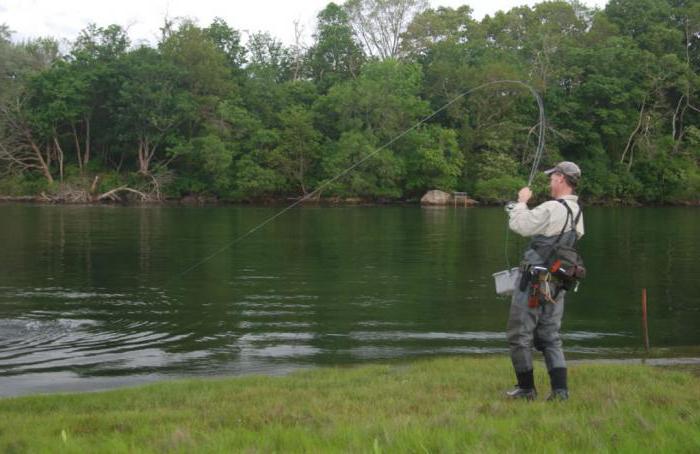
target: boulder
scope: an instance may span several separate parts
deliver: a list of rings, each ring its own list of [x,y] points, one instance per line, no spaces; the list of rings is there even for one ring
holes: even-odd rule
[[[447,205],[452,203],[452,195],[446,192],[438,190],[429,190],[421,199],[421,204],[430,205]]]

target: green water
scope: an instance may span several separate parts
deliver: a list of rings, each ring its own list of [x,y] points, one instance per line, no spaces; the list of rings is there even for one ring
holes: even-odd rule
[[[281,374],[297,368],[429,355],[506,353],[504,331],[509,301],[495,296],[491,274],[506,268],[504,212],[498,208],[462,209],[423,209],[419,207],[305,207],[291,211],[182,276],[182,272],[217,251],[278,211],[280,207],[149,207],[0,205],[0,396],[41,391],[96,389],[174,377],[253,373]],[[585,212],[586,235],[580,246],[590,273],[579,292],[568,297],[563,329],[565,348],[570,357],[631,357],[641,354],[640,288],[648,288],[651,343],[674,356],[700,345],[699,209],[685,208],[588,208]],[[513,264],[526,242],[510,235],[508,253]]]

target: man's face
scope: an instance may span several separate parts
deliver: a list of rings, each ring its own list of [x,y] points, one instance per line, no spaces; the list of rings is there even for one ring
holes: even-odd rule
[[[560,172],[555,172],[550,175],[550,195],[555,198],[559,193],[561,189],[564,184],[564,177]]]

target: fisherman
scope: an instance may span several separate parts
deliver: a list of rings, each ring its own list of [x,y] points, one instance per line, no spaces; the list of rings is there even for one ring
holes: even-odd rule
[[[532,346],[543,353],[552,388],[548,400],[568,400],[567,370],[559,331],[564,310],[565,289],[562,282],[552,277],[547,268],[546,256],[554,244],[558,242],[571,245],[584,234],[583,220],[577,197],[574,193],[581,176],[580,168],[573,162],[563,161],[545,172],[550,178],[549,188],[552,199],[530,210],[527,205],[533,194],[529,187],[522,188],[518,194],[518,202],[508,207],[509,228],[520,235],[533,238],[524,255],[520,270],[522,279],[513,291],[507,328],[507,334],[512,362],[517,378],[517,388],[506,393],[511,398],[535,399],[537,395],[534,383],[532,353]]]

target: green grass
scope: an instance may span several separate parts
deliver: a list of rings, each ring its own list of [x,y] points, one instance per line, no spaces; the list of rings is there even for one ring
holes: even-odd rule
[[[577,365],[570,368],[571,400],[560,403],[544,402],[548,386],[541,364],[535,372],[541,396],[537,402],[507,401],[501,394],[514,383],[510,363],[506,358],[446,358],[384,365],[317,369],[280,377],[251,376],[242,378],[178,381],[98,393],[20,397],[0,400],[0,452],[408,452],[645,452],[700,452],[700,377],[684,372],[639,365]]]

